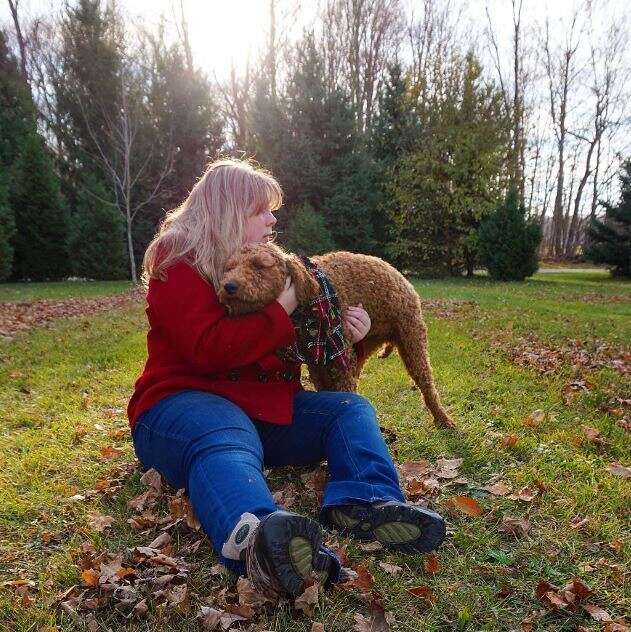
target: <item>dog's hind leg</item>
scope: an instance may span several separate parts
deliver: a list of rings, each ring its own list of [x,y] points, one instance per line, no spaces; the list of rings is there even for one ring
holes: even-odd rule
[[[397,327],[399,340],[397,342],[397,347],[401,358],[409,374],[422,392],[425,403],[437,425],[454,428],[455,424],[453,420],[442,406],[439,395],[435,386],[427,348],[427,333],[425,324],[423,319],[419,299],[417,308],[411,313],[406,313],[400,320]]]

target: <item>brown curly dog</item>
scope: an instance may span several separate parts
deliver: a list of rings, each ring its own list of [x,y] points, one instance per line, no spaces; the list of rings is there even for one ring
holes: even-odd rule
[[[365,356],[359,360],[351,353],[351,375],[337,376],[321,367],[308,365],[310,377],[317,390],[355,391],[359,375],[366,359],[386,344],[382,357],[387,355],[395,345],[409,374],[422,393],[426,404],[438,426],[456,427],[454,422],[442,406],[433,379],[427,348],[427,331],[422,314],[420,298],[409,281],[391,265],[377,257],[340,251],[311,258],[326,273],[336,290],[342,307],[361,303],[371,318],[371,329],[364,340]],[[287,275],[292,277],[299,306],[307,305],[315,299],[319,291],[318,282],[306,269],[298,257],[287,253],[273,243],[247,245],[227,261],[225,273],[220,285],[219,299],[231,315],[243,314],[258,311],[277,297],[283,289]],[[350,340],[349,332],[345,331],[346,340]]]

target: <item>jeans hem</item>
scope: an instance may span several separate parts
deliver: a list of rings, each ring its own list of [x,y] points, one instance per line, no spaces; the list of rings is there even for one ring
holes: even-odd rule
[[[353,503],[370,503],[391,500],[405,502],[406,499],[400,489],[384,484],[376,484],[354,481],[335,481],[329,483],[326,488],[323,497],[322,508]]]

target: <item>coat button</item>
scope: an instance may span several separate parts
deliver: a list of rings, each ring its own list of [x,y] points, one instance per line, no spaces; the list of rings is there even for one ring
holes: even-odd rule
[[[284,372],[283,370],[282,376],[285,381],[292,381],[294,378],[293,372],[289,370],[285,370]]]
[[[236,369],[232,369],[228,374],[228,377],[231,381],[235,381],[239,380],[240,376],[240,372]]]
[[[260,372],[258,376],[258,380],[263,383],[264,383],[268,382],[269,378],[269,376],[267,372]]]

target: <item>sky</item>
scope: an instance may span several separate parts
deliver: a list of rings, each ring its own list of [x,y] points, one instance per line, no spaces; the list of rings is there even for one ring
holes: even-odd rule
[[[269,17],[269,0],[182,0],[188,23],[191,43],[196,63],[206,71],[210,77],[222,78],[228,75],[232,63],[241,69],[249,56],[254,59],[264,46]],[[510,33],[511,17],[511,0],[453,0],[455,5],[466,5],[472,31],[481,31],[487,24],[485,8],[488,7],[491,18],[498,33],[508,37]],[[578,0],[523,0],[524,20],[549,18],[553,34],[558,36],[564,31],[563,21],[571,12]],[[148,26],[152,23],[157,24],[162,13],[171,20],[174,14],[173,7],[179,12],[179,0],[118,0],[118,4],[133,20],[137,20]],[[317,13],[320,0],[276,0],[281,13],[284,7],[297,5],[301,8],[288,25],[296,33],[313,21]],[[63,5],[63,0],[20,0],[20,10],[25,16],[58,11]],[[627,0],[594,0],[594,4],[601,6],[609,5],[609,9],[601,12],[604,19],[611,10],[626,20],[624,8]],[[0,0],[0,23],[7,23],[11,18],[7,0]],[[402,0],[408,10],[421,3],[417,0]]]

